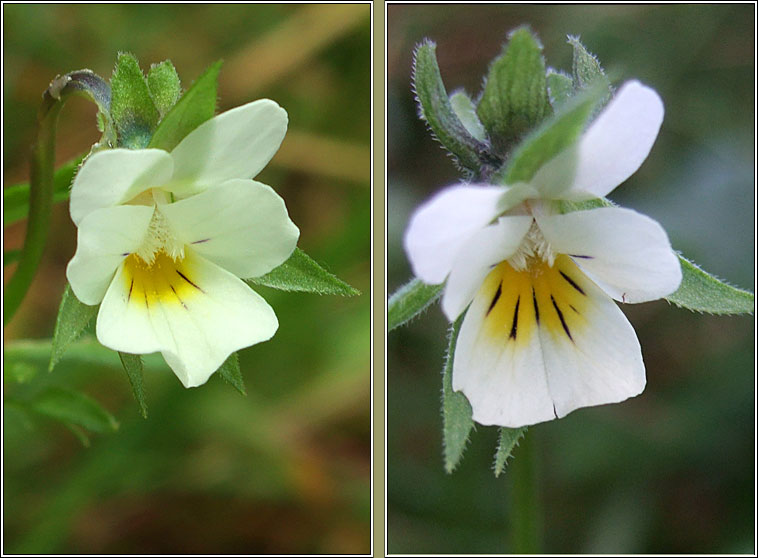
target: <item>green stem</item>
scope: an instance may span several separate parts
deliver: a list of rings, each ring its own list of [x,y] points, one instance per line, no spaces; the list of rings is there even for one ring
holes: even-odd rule
[[[541,513],[537,485],[537,460],[534,436],[534,430],[530,430],[522,440],[516,451],[508,472],[512,482],[511,487],[511,552],[515,554],[536,554],[540,552],[541,542],[541,530],[540,519]]]

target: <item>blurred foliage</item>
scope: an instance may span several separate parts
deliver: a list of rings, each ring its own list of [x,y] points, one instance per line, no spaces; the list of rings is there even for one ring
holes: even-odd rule
[[[612,200],[656,218],[669,233],[673,246],[708,270],[738,286],[754,290],[754,5],[599,5],[508,5],[388,6],[388,292],[392,293],[412,276],[402,246],[402,236],[413,209],[434,191],[458,180],[459,173],[418,119],[410,84],[413,49],[426,37],[436,42],[440,71],[450,92],[460,87],[476,98],[491,59],[498,54],[509,30],[528,23],[541,39],[548,66],[570,72],[573,52],[566,35],[577,35],[617,81],[636,78],[658,90],[667,110],[659,137],[644,167],[610,195]],[[640,338],[649,383],[643,395],[621,404],[580,410],[561,420],[529,428],[539,456],[545,551],[552,553],[754,553],[755,484],[754,359],[754,317],[721,317],[693,314],[662,302],[622,306]],[[496,480],[491,469],[497,444],[497,428],[477,426],[459,468],[450,476],[443,471],[440,404],[441,378],[448,325],[438,306],[388,335],[387,455],[388,551],[395,553],[508,553],[508,470]]]
[[[276,311],[281,326],[272,340],[240,352],[240,364],[249,395],[243,397],[215,374],[203,388],[185,390],[158,356],[145,357],[144,384],[151,415],[143,421],[117,354],[97,346],[90,326],[49,375],[46,371],[56,312],[65,283],[65,267],[76,247],[76,232],[63,202],[54,207],[49,244],[40,270],[21,309],[4,333],[5,391],[9,400],[39,401],[40,394],[59,394],[62,387],[80,392],[99,402],[120,423],[116,433],[93,433],[86,449],[65,426],[13,404],[4,406],[4,551],[15,553],[174,554],[231,553],[368,553],[370,541],[370,16],[369,5],[36,5],[4,4],[4,187],[28,180],[28,150],[42,93],[55,75],[86,67],[109,79],[119,51],[134,53],[144,70],[167,58],[175,64],[185,89],[211,64],[221,58],[219,112],[264,96],[275,100],[289,112],[289,131],[279,152],[257,179],[272,186],[285,199],[291,217],[301,230],[300,246],[320,264],[365,294],[350,298],[286,292],[256,287]],[[75,98],[63,109],[58,129],[58,165],[84,152],[98,139],[94,106]],[[4,251],[17,249],[23,237],[23,221],[5,230]]]

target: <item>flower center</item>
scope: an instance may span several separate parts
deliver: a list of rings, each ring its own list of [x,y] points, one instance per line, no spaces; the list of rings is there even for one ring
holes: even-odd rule
[[[127,300],[136,304],[143,305],[148,309],[158,303],[171,303],[180,304],[186,308],[188,300],[194,295],[204,292],[202,288],[196,283],[196,275],[191,268],[191,258],[176,260],[164,251],[160,250],[153,254],[153,260],[149,263],[137,254],[132,254],[125,259],[123,276],[126,284]]]
[[[542,266],[546,263],[549,267],[553,266],[556,256],[551,247],[544,237],[536,222],[537,221],[533,221],[527,234],[518,250],[512,257],[507,260],[513,269],[520,271],[535,268]]]
[[[167,220],[160,210],[158,206],[156,206],[143,241],[141,245],[135,254],[149,266],[155,262],[157,253],[162,253],[175,261],[184,259],[184,244],[178,241],[173,233]]]

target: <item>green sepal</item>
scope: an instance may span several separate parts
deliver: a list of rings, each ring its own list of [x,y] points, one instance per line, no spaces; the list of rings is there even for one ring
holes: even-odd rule
[[[52,342],[51,355],[48,370],[51,371],[60,360],[70,344],[77,340],[81,334],[98,312],[99,305],[92,306],[87,305],[78,300],[67,282],[63,293],[57,316]]]
[[[442,80],[436,57],[436,44],[427,39],[417,46],[414,55],[412,82],[418,104],[420,117],[426,121],[434,136],[454,157],[463,170],[475,175],[480,173],[483,165],[496,165],[489,154],[489,145],[471,135],[452,107]]]
[[[85,428],[90,431],[100,433],[114,432],[118,429],[119,424],[115,417],[102,407],[97,401],[82,393],[59,387],[50,387],[37,394],[28,401],[29,408],[42,415]]]
[[[482,96],[477,107],[477,113],[498,153],[505,155],[510,151],[511,146],[537,125],[552,112],[548,97],[546,82],[546,71],[541,44],[528,28],[519,28],[511,33],[502,53],[490,65]]]
[[[495,477],[499,477],[504,471],[508,460],[511,456],[514,449],[518,444],[519,440],[524,437],[528,427],[514,428],[501,427],[499,429],[498,446],[495,457],[494,470]]]
[[[176,103],[181,95],[181,83],[177,72],[170,60],[166,60],[157,64],[152,64],[147,76],[147,84],[150,95],[161,117],[165,116]]]
[[[414,278],[396,291],[389,299],[387,309],[387,331],[390,331],[406,323],[421,313],[440,297],[444,284],[434,285],[430,285],[425,283],[419,279]]]
[[[481,142],[486,143],[487,139],[487,133],[476,113],[476,107],[470,97],[464,91],[456,91],[450,95],[449,99],[451,107],[461,123],[470,135]]]
[[[120,360],[129,380],[135,399],[138,403],[141,416],[146,420],[148,413],[146,399],[143,382],[143,363],[140,355],[121,352],[118,352]]]
[[[161,121],[147,147],[163,149],[170,152],[185,137],[201,124],[214,116],[217,102],[218,77],[222,62],[218,61],[210,66],[192,85],[181,97]]]
[[[664,298],[675,305],[689,310],[713,314],[741,314],[754,312],[754,294],[748,291],[731,286],[706,272],[692,262],[679,255],[679,259],[682,271],[682,281],[678,289],[674,293]]]
[[[111,81],[112,98],[110,112],[117,130],[117,146],[132,149],[138,149],[147,147],[158,124],[160,116],[151,96],[145,77],[136,58],[128,53],[119,53],[115,69]]]
[[[590,53],[579,40],[579,38],[574,36],[569,36],[567,41],[573,48],[573,60],[572,64],[573,82],[574,88],[576,92],[592,87],[597,87],[603,90],[604,94],[598,107],[598,109],[610,99],[612,92],[611,83],[602,68],[596,56]]]
[[[327,295],[357,296],[360,292],[323,268],[299,248],[296,248],[288,260],[270,272],[260,277],[251,278],[244,280],[252,286],[261,285],[286,291],[306,292]]]
[[[221,378],[237,390],[241,395],[245,396],[247,395],[242,374],[240,368],[238,355],[236,352],[231,354],[219,368],[217,371]]]
[[[25,218],[29,212],[30,189],[29,183],[19,183],[3,189],[3,225],[6,227]],[[70,194],[70,187],[74,176],[83,158],[78,157],[61,166],[55,171],[54,180],[53,203],[67,200]]]
[[[566,74],[552,69],[548,69],[546,80],[550,102],[554,110],[557,111],[570,99],[574,92],[574,86],[573,79]]]
[[[443,421],[443,440],[445,471],[451,474],[460,461],[473,426],[472,411],[470,404],[463,393],[453,391],[452,384],[452,372],[454,356],[458,334],[464,317],[460,316],[452,325],[449,332],[449,344],[443,371],[442,407]]]

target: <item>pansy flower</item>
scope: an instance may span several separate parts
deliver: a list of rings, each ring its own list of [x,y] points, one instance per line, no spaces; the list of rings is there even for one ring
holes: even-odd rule
[[[472,407],[473,419],[481,424],[519,427],[562,417],[578,408],[622,401],[642,392],[647,380],[637,335],[615,302],[638,303],[662,298],[676,290],[681,280],[681,267],[664,230],[657,222],[634,211],[613,206],[560,214],[558,200],[583,200],[605,196],[640,167],[656,139],[663,117],[663,104],[656,92],[634,80],[625,84],[574,145],[541,167],[529,182],[500,186],[470,184],[454,185],[437,194],[414,213],[405,236],[405,247],[415,274],[427,284],[445,283],[441,308],[451,323],[465,312],[455,349],[452,377],[453,390],[464,392]]]
[[[287,114],[274,101],[260,100],[227,111],[198,126],[170,152],[158,149],[113,149],[97,152],[87,159],[72,184],[70,214],[78,229],[77,251],[67,267],[67,278],[76,297],[85,304],[99,305],[96,328],[98,341],[111,349],[136,354],[160,352],[185,387],[201,386],[233,351],[270,339],[278,328],[277,316],[265,300],[240,279],[264,275],[287,260],[295,248],[300,232],[289,217],[283,200],[271,187],[251,179],[261,171],[277,151],[287,130]]]

